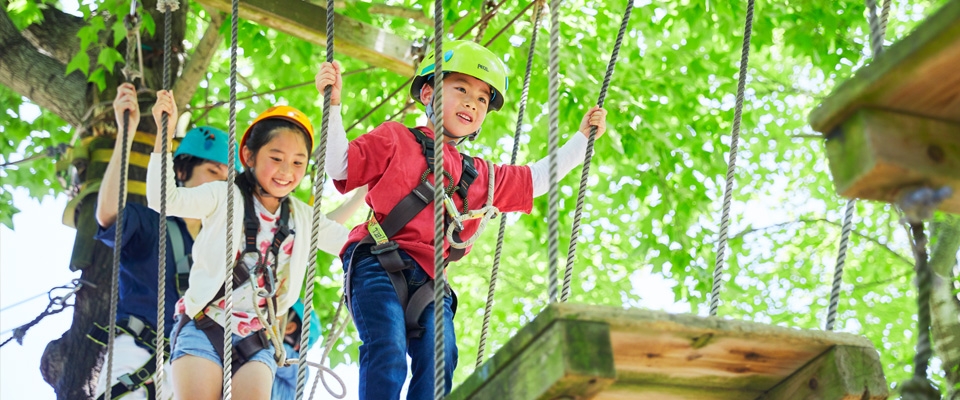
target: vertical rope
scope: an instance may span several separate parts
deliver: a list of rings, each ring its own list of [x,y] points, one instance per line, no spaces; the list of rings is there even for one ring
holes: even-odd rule
[[[826,321],[825,330],[833,331],[838,312],[838,308],[842,279],[849,239],[852,231],[852,222],[854,215],[856,200],[852,199],[846,203],[843,221],[837,261],[835,268]],[[879,21],[877,20],[875,0],[866,0],[868,12],[868,22],[871,30],[870,41],[872,53],[874,58],[878,57],[883,51],[883,41],[890,9],[891,0],[884,0],[882,13]]]
[[[717,251],[710,305],[710,316],[716,316],[718,311],[723,269],[728,236],[729,223],[735,167],[737,155],[746,79],[748,68],[748,61],[754,9],[754,0],[748,0],[739,74],[734,118],[731,137],[731,146],[728,163],[720,228],[720,236]]]
[[[116,333],[116,321],[119,292],[119,265],[121,256],[123,224],[127,193],[126,189],[128,166],[128,152],[130,110],[124,110],[122,128],[117,140],[121,140],[122,145],[121,150],[118,204],[118,211],[115,223],[115,234],[111,276],[111,283],[108,338],[106,372],[106,379],[107,385],[103,396],[107,400],[111,400],[112,396],[111,388],[115,337]],[[142,72],[134,72],[135,68],[131,67],[133,54],[132,50],[135,45],[132,40],[131,30],[140,28],[135,15],[137,6],[135,0],[131,4],[127,40],[127,57],[125,64],[124,72],[128,81],[132,82]]]
[[[236,177],[235,159],[236,137],[236,94],[238,39],[238,28],[239,0],[232,0],[231,19],[231,36],[229,90],[230,103],[229,108],[228,141],[227,217],[225,267],[224,274],[224,294],[225,302],[224,306],[225,320],[223,344],[223,390],[222,395],[223,400],[232,400],[232,367],[231,363],[233,350],[232,340],[233,286],[232,271],[236,256],[233,249],[235,183]]]
[[[297,378],[296,399],[303,399],[305,392],[307,380],[307,358],[309,347],[309,335],[311,327],[311,320],[316,272],[316,258],[319,246],[319,231],[323,214],[321,210],[322,196],[322,191],[324,183],[325,161],[331,104],[332,87],[328,86],[324,88],[324,94],[320,135],[318,147],[315,153],[317,155],[315,173],[313,177],[313,208],[310,250],[306,268],[304,299],[303,303],[304,307],[300,343],[300,349]],[[327,0],[326,9],[326,61],[332,63],[334,59],[334,0]]]
[[[561,298],[561,302],[566,302],[570,295],[573,266],[576,258],[576,251],[585,196],[587,182],[591,164],[597,127],[591,125],[582,171],[571,237],[568,251]],[[634,4],[633,0],[628,0],[627,5],[615,43],[614,47],[601,88],[597,105],[603,107],[606,95],[615,67],[625,31],[629,22]]]
[[[829,303],[825,330],[830,331],[834,329],[837,313],[843,273],[850,235],[852,230],[852,222],[854,215],[856,200],[851,199],[846,203],[843,221],[837,261],[835,268]]]
[[[558,301],[558,241],[559,237],[558,224],[558,201],[559,203],[557,159],[559,128],[559,8],[562,0],[550,0],[550,38],[548,66],[549,74],[548,85],[549,93],[548,99],[549,115],[548,145],[549,179],[548,204],[548,248],[549,260],[548,292],[550,304]]]
[[[167,217],[166,206],[167,195],[168,143],[168,124],[170,115],[164,112],[161,116],[161,156],[161,203],[159,215],[158,274],[157,332],[155,357],[156,367],[155,380],[156,398],[163,399],[164,352],[165,334],[165,320],[166,316],[165,303],[167,254],[167,226],[166,221]],[[164,44],[162,82],[163,90],[170,90],[170,70],[172,39],[172,8],[168,5],[164,10]]]
[[[496,287],[506,225],[506,217],[501,214],[498,236],[485,307],[480,337],[476,367],[480,367],[484,360],[486,343],[489,333],[489,328]],[[520,138],[529,90],[533,59],[535,52],[537,35],[540,25],[542,13],[542,7],[538,6],[534,11],[534,19],[528,55],[520,100],[510,164],[513,165],[517,162]]]
[[[930,306],[930,299],[932,287],[932,275],[928,264],[927,245],[927,239],[924,229],[923,221],[909,224],[914,237],[918,294],[917,300],[918,306],[918,335],[916,353],[914,361],[914,378],[926,379],[928,366],[932,353],[930,338],[931,313]]]
[[[435,0],[434,4],[435,10],[434,14],[435,30],[434,37],[435,53],[434,92],[432,102],[435,116],[434,149],[436,149],[433,167],[434,185],[434,265],[435,272],[434,287],[435,292],[434,305],[435,353],[434,373],[435,377],[434,400],[440,400],[444,398],[445,390],[445,361],[444,302],[446,283],[445,269],[446,265],[443,255],[444,233],[443,201],[444,191],[443,173],[444,159],[443,108],[442,100],[443,82],[442,64],[443,60],[443,0]]]

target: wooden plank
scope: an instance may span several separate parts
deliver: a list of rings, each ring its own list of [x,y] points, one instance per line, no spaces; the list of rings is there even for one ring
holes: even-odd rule
[[[704,399],[711,400],[756,399],[836,345],[873,351],[872,344],[864,337],[841,333],[793,329],[750,322],[611,307],[567,304],[555,304],[547,307],[539,316],[526,326],[454,392],[450,399],[467,399],[480,389],[490,390],[506,384],[503,377],[511,377],[515,381],[530,380],[525,375],[543,375],[552,363],[536,358],[531,354],[545,354],[543,348],[558,347],[544,336],[558,322],[593,322],[608,327],[616,380],[592,398],[606,400],[637,399]],[[474,398],[495,398],[528,399],[517,392],[495,392],[499,397],[483,396]],[[588,341],[577,344],[585,347],[588,354],[604,349],[606,345],[592,345]],[[517,367],[522,362],[535,367]],[[549,379],[536,378],[539,383]]]
[[[556,320],[538,335],[529,331],[524,334],[534,334],[520,352],[501,351],[447,397],[451,400],[458,399],[551,399],[567,397],[581,399],[590,398],[612,382],[617,376],[613,366],[613,357],[608,326],[604,323],[569,320]]]
[[[809,119],[814,130],[828,134],[859,108],[870,107],[887,109],[952,121],[960,123],[960,74],[955,73],[956,66],[960,64],[960,0],[951,0],[940,9],[934,12],[910,34],[888,48],[868,65],[858,70],[854,77],[842,84],[811,113]]]
[[[812,400],[816,399],[833,400],[876,400],[887,399],[889,395],[877,352],[872,349],[840,345],[833,348],[816,359],[792,376],[761,397],[760,400]]]
[[[941,121],[887,111],[871,109],[861,109],[845,121],[826,142],[827,155],[837,192],[845,197],[894,202],[903,189],[920,185],[928,185],[933,187],[952,186],[954,194],[939,205],[942,211],[960,213],[960,127],[960,123]]]
[[[334,41],[337,53],[361,60],[373,66],[381,67],[405,76],[413,76],[414,70],[412,48],[413,42],[372,26],[335,13],[334,20],[336,32]],[[325,28],[326,12],[324,8],[302,0],[243,0],[239,7],[240,17],[308,41],[316,44],[325,45],[327,37]],[[195,0],[201,4],[224,12],[231,13],[231,2],[227,0]]]

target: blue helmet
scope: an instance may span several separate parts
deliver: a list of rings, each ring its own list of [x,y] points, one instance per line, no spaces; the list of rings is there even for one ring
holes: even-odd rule
[[[223,164],[228,166],[228,135],[223,130],[208,126],[201,126],[192,129],[186,133],[174,154],[175,158],[181,155],[188,155]],[[237,149],[235,146],[235,167],[238,173],[241,171]]]
[[[311,329],[310,329],[308,341],[308,349],[314,345],[319,339],[321,335],[321,326],[318,318],[315,312],[311,311],[310,320]],[[301,319],[301,327],[303,326],[302,321],[304,321],[303,315],[304,311],[304,306],[301,300],[299,298],[293,305],[292,307],[296,314]]]

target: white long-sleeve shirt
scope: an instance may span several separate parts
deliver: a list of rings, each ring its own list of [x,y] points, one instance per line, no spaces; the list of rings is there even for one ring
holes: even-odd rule
[[[189,277],[189,287],[183,297],[187,314],[191,317],[202,311],[218,292],[224,281],[227,262],[225,258],[227,218],[227,189],[234,189],[233,204],[233,249],[240,252],[243,248],[243,228],[244,208],[242,195],[237,187],[229,188],[224,181],[211,182],[192,188],[177,187],[174,182],[172,155],[153,153],[150,159],[146,181],[148,206],[158,211],[161,203],[161,157],[168,157],[167,163],[166,204],[168,215],[201,220],[203,228],[197,237],[192,252],[194,262]],[[296,230],[290,265],[290,282],[285,284],[291,285],[278,300],[278,311],[283,315],[298,298],[305,274],[310,249],[312,230],[312,208],[298,199],[291,198],[291,215]],[[338,254],[345,243],[349,232],[347,228],[327,218],[320,218],[319,249],[331,254]]]
[[[348,154],[348,142],[342,119],[340,106],[331,106],[325,169],[331,178],[337,180],[343,180],[347,178]],[[580,132],[571,133],[569,140],[558,150],[558,176],[563,177],[568,173],[584,159],[588,139]],[[531,170],[531,176],[533,188],[533,197],[537,197],[546,193],[549,188],[549,157],[545,157],[528,166]]]

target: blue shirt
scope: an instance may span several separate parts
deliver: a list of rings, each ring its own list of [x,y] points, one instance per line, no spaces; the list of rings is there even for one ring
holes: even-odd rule
[[[159,214],[145,206],[135,203],[127,203],[124,209],[119,281],[119,298],[117,312],[117,321],[132,315],[150,325],[153,330],[157,327],[158,267],[159,241]],[[173,315],[176,303],[179,298],[176,286],[176,262],[168,233],[168,240],[166,261],[165,328],[164,337],[168,337],[174,324]],[[185,254],[190,254],[194,242],[182,219],[168,216],[168,220],[175,221],[182,234]],[[116,225],[114,224],[106,228],[100,227],[95,238],[114,249]]]

